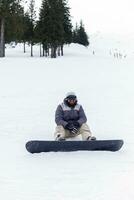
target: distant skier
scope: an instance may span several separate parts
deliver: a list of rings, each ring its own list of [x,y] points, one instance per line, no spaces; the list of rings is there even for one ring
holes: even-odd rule
[[[73,92],[68,92],[63,102],[59,105],[58,106],[55,115],[55,121],[57,125],[55,133],[55,139],[61,141],[59,140],[64,140],[67,138],[75,137],[76,136],[81,134],[83,140],[91,140],[96,138],[91,136],[93,135],[92,134],[87,124],[86,125],[87,119],[85,113],[81,105],[77,103],[77,97],[75,93]]]

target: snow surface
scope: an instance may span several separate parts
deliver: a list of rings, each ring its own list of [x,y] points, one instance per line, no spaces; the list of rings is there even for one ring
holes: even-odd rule
[[[0,60],[0,161],[0,198],[3,200],[98,200],[134,200],[134,192],[133,188],[134,182],[134,125],[133,121],[134,117],[134,91],[133,87],[134,83],[134,56],[132,46],[125,42],[123,43],[116,40],[111,41],[97,35],[91,38],[91,44],[89,48],[85,48],[79,45],[74,45],[66,46],[65,51],[65,56],[56,59],[44,58],[39,58],[39,47],[34,47],[34,57],[30,58],[29,48],[27,48],[27,53],[23,54],[23,49],[20,44],[15,48],[7,47],[6,51],[7,57]],[[83,151],[74,152],[29,154],[25,148],[25,144],[28,140],[35,139],[48,139],[53,140],[53,133],[55,128],[54,115],[57,105],[61,102],[68,91],[76,91],[79,101],[84,107],[88,119],[88,123],[94,135],[99,139],[124,139],[124,146],[119,152],[93,152]],[[118,58],[114,57],[114,51],[122,52],[122,57]]]

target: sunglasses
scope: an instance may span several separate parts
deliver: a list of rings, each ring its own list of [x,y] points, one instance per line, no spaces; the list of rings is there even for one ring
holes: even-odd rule
[[[69,102],[72,101],[74,101],[75,103],[76,99],[77,98],[71,98],[67,99]]]

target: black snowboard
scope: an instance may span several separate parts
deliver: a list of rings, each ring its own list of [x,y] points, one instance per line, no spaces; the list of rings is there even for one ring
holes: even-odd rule
[[[118,151],[122,146],[124,142],[122,141],[124,140],[103,140],[85,141],[44,141],[34,140],[26,143],[26,148],[28,152],[33,153],[49,152],[53,151],[52,152],[62,151],[60,152],[77,151],[79,150],[84,151]]]

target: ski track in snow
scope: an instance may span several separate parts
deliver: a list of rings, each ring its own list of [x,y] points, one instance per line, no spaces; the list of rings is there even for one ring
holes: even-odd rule
[[[38,47],[34,47],[35,57],[29,58],[29,51],[24,55],[22,52],[22,47],[18,45],[15,49],[7,48],[7,57],[0,60],[0,152],[0,186],[1,190],[0,195],[2,200],[57,200],[122,200],[134,200],[134,194],[133,188],[134,182],[134,140],[133,132],[134,128],[133,122],[134,116],[134,92],[133,88],[134,60],[130,53],[126,59],[116,59],[108,54],[107,47],[102,51],[96,47],[90,47],[88,49],[81,46],[73,44],[65,48],[65,57],[54,59],[39,58],[38,51]],[[57,106],[63,99],[66,93],[71,90],[77,92],[79,101],[84,107],[90,127],[95,136],[100,139],[124,139],[124,146],[119,152],[76,152],[29,154],[25,148],[25,144],[28,140],[35,139],[53,139],[53,134],[55,126],[54,119],[54,113]],[[92,55],[93,48],[97,54]]]

